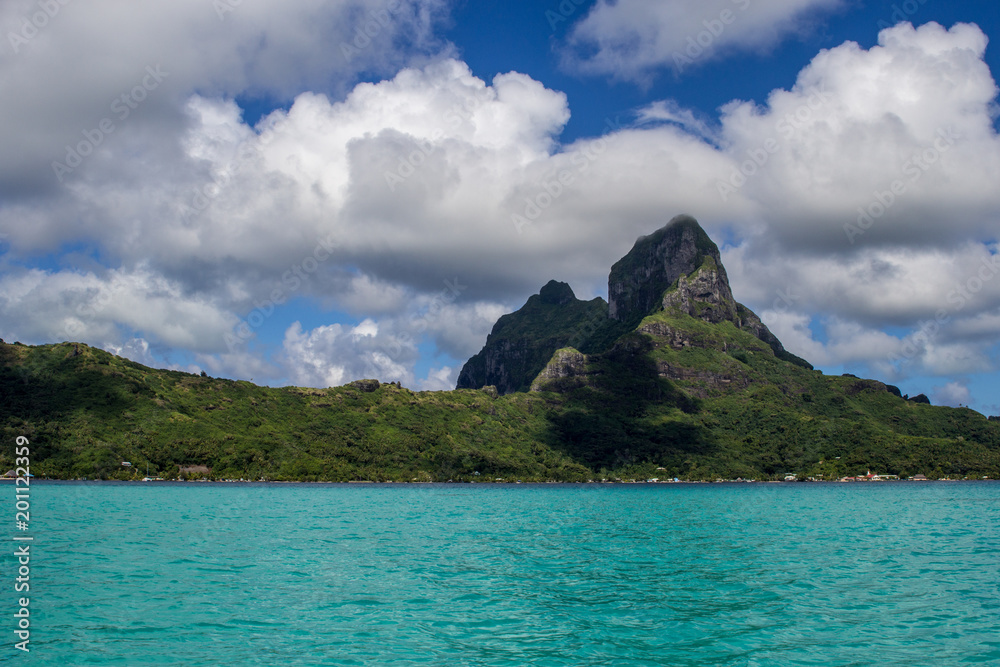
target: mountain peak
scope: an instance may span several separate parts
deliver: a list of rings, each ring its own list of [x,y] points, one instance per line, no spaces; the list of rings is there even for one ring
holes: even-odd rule
[[[500,394],[528,390],[531,382],[544,368],[557,348],[582,346],[594,332],[600,330],[607,321],[607,303],[599,297],[589,301],[578,300],[568,283],[551,280],[536,294],[531,296],[519,310],[501,317],[494,326],[482,350],[467,361],[460,372],[457,388],[477,388],[493,385]]]
[[[576,296],[572,289],[567,283],[554,280],[550,280],[546,285],[542,287],[539,293],[540,300],[544,303],[559,305],[570,303],[576,300]]]
[[[728,321],[769,345],[778,357],[804,367],[812,368],[806,361],[787,352],[781,343],[749,308],[735,302],[718,247],[694,218],[688,215],[680,215],[652,234],[639,238],[629,253],[613,266],[609,278],[609,317],[632,327],[649,315],[662,310],[681,315],[687,315],[715,324]]]
[[[665,307],[664,294],[673,287],[678,287],[681,278],[696,278],[693,274],[704,267],[710,275],[702,276],[702,282],[709,279],[724,314],[730,316],[719,319],[731,319],[735,314],[735,305],[718,247],[694,218],[688,215],[680,215],[652,234],[638,238],[629,253],[614,265],[609,276],[609,316],[621,322],[636,323],[646,316]]]
[[[693,217],[681,214],[652,234],[639,238],[630,252],[613,266],[609,278],[609,305],[599,298],[586,302],[578,300],[568,284],[552,279],[518,311],[503,316],[497,321],[482,350],[467,361],[459,375],[458,388],[477,388],[492,385],[502,394],[527,390],[539,374],[549,368],[547,378],[562,377],[569,362],[591,354],[601,354],[615,346],[619,338],[639,327],[644,318],[659,312],[668,318],[692,317],[713,324],[727,322],[767,344],[778,358],[809,368],[809,364],[784,350],[780,342],[751,310],[735,301],[716,245]],[[558,350],[565,350],[553,367],[548,366]],[[652,329],[639,331],[648,335]]]

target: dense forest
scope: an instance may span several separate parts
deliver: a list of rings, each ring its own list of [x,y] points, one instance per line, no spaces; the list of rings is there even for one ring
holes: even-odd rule
[[[682,385],[649,373],[651,358],[664,351],[651,349],[644,355],[626,354],[625,345],[591,361],[600,380],[573,388],[498,395],[492,388],[421,393],[373,380],[324,389],[258,387],[250,383],[149,368],[82,344],[35,345],[0,344],[1,425],[6,443],[0,465],[12,469],[14,438],[25,435],[31,442],[33,475],[52,478],[139,479],[147,475],[174,478],[328,481],[581,481],[607,479],[771,479],[790,474],[830,478],[872,472],[932,477],[1000,477],[1000,424],[968,409],[937,407],[905,400],[872,381],[827,376],[785,363],[763,349],[736,352],[710,361],[744,369],[749,378],[767,379],[735,393],[692,398]],[[638,336],[628,344],[650,345]]]
[[[931,406],[923,395],[910,399],[888,384],[852,376],[829,377],[788,351],[750,309],[734,300],[718,248],[693,217],[681,215],[651,235],[638,238],[632,250],[610,269],[608,299],[578,300],[568,284],[551,280],[519,310],[499,318],[481,352],[465,363],[456,391],[418,392],[370,378],[334,388],[266,388],[244,382],[149,368],[77,342],[34,346],[0,343],[0,425],[8,443],[23,435],[32,441],[32,473],[53,478],[137,479],[149,475],[168,478],[329,481],[559,481],[674,479],[831,479],[868,474],[962,478],[1000,477],[1000,422],[969,409]],[[0,466],[13,467],[13,447],[3,449]]]

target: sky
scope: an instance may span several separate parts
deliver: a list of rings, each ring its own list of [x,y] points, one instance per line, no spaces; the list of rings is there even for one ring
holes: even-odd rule
[[[370,377],[428,391],[453,388],[463,362],[481,348],[497,317],[518,308],[552,278],[570,283],[579,298],[607,297],[607,272],[635,241],[682,213],[694,215],[719,245],[735,297],[758,313],[787,348],[826,372],[875,378],[940,403],[1000,415],[1000,155],[998,90],[1000,17],[992,0],[659,0],[511,0],[502,3],[441,0],[175,0],[170,3],[122,3],[115,0],[5,0],[0,6],[0,338],[31,344],[82,341],[145,364],[273,385],[332,386]]]

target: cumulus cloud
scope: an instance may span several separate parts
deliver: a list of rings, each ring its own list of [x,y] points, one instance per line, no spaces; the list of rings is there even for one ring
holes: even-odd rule
[[[765,106],[735,100],[722,110],[723,145],[736,164],[717,181],[721,198],[742,199],[768,221],[768,242],[801,251],[828,254],[831,250],[846,254],[864,246],[953,246],[957,239],[991,239],[998,211],[997,200],[987,185],[1000,167],[1000,142],[993,127],[993,106],[998,89],[983,59],[987,38],[975,25],[959,24],[948,30],[933,22],[916,29],[907,22],[881,32],[878,45],[867,51],[850,42],[821,53],[801,72],[793,89],[772,91]]]
[[[0,279],[0,321],[5,322],[4,337],[23,337],[30,340],[53,341],[85,341],[100,345],[120,345],[131,339],[131,332],[140,332],[160,345],[197,351],[214,352],[224,348],[223,334],[235,325],[236,317],[202,296],[186,295],[180,286],[147,269],[141,268],[133,271],[111,270],[102,275],[69,271],[49,272],[36,269],[5,275]],[[141,356],[145,357],[148,348],[143,348]]]
[[[112,342],[104,344],[103,348],[107,351],[118,356],[129,359],[136,362],[150,366],[155,366],[162,365],[161,361],[157,359],[149,342],[142,338],[132,338],[117,344]],[[196,372],[191,368],[186,368],[185,371],[192,372]],[[177,366],[173,366],[172,369],[177,370],[182,370]]]
[[[411,387],[414,382],[412,366],[419,355],[413,343],[384,332],[380,333],[380,326],[372,320],[365,320],[352,328],[337,324],[319,327],[304,333],[300,322],[293,323],[286,332],[282,349],[285,367],[295,385],[326,387],[338,386],[357,378],[371,378],[386,381],[398,381]]]
[[[181,104],[192,92],[229,98],[238,95],[286,100],[305,90],[325,90],[340,93],[353,83],[360,72],[389,73],[419,54],[435,53],[446,47],[433,38],[433,29],[446,13],[445,0],[350,0],[332,3],[315,0],[294,0],[279,4],[178,0],[168,3],[122,3],[110,0],[58,4],[55,14],[46,20],[33,18],[42,11],[37,3],[21,0],[0,5],[0,91],[32,91],[26,95],[5,94],[0,135],[0,152],[21,156],[16,164],[6,161],[0,169],[0,193],[10,197],[47,195],[57,189],[50,162],[64,158],[66,144],[75,145],[107,119],[115,128],[100,149],[128,151],[116,141],[127,127],[142,127],[142,134],[176,136],[185,125]],[[161,72],[159,80],[149,77],[147,67]]]
[[[567,96],[515,71],[482,81],[462,62],[447,58],[403,69],[383,81],[356,85],[343,95],[303,92],[251,128],[229,92],[248,85],[239,77],[193,90],[191,78],[170,73],[179,88],[150,91],[167,99],[160,133],[130,122],[60,182],[51,198],[20,197],[0,203],[0,233],[7,234],[1,305],[6,335],[45,341],[76,319],[87,339],[123,345],[133,337],[190,351],[214,374],[280,378],[323,386],[366,376],[434,387],[455,374],[451,363],[416,378],[418,347],[426,342],[458,361],[478,351],[497,316],[514,309],[551,278],[568,281],[582,299],[604,293],[608,269],[635,241],[682,211],[694,214],[715,237],[728,232],[724,258],[737,298],[760,310],[789,348],[816,363],[862,363],[878,369],[914,339],[906,336],[945,310],[931,343],[914,356],[923,367],[951,373],[990,357],[984,345],[1000,307],[1000,280],[980,274],[992,267],[999,248],[990,244],[1000,213],[995,175],[1000,172],[1000,145],[992,124],[996,86],[983,60],[986,38],[977,27],[902,24],[882,33],[879,45],[867,51],[850,42],[817,55],[790,90],[774,90],[765,102],[734,101],[711,123],[669,100],[648,105],[631,118],[613,120],[603,136],[559,143],[570,113]],[[347,314],[364,325],[333,323],[311,329],[290,324],[272,362],[254,362],[251,350],[258,323],[297,299]],[[56,253],[67,242],[82,245],[115,269],[24,270],[16,264],[39,253]],[[77,312],[109,292],[117,300],[86,320]],[[248,327],[238,349],[225,344],[225,335],[240,331],[240,320]],[[49,169],[51,146],[32,149],[32,159]],[[23,141],[6,129],[2,141]],[[255,71],[265,89],[270,77]],[[11,189],[16,177],[0,175]]]
[[[943,376],[989,370],[995,365],[991,360],[1000,320],[995,316],[1000,299],[1000,281],[983,283],[977,279],[975,267],[991,256],[986,246],[969,244],[949,253],[935,250],[916,252],[906,248],[897,251],[869,250],[853,258],[785,258],[778,266],[743,262],[743,247],[725,253],[735,261],[726,262],[731,280],[744,287],[737,290],[737,297],[762,304],[761,317],[788,349],[821,366],[864,365],[879,377],[893,379],[919,374]],[[896,334],[886,333],[885,329],[897,330]]]
[[[426,378],[420,381],[419,385],[419,389],[425,391],[442,391],[454,389],[457,383],[459,369],[446,366],[430,370]]]
[[[934,387],[932,394],[932,403],[939,405],[945,405],[955,407],[962,405],[968,405],[971,397],[971,393],[968,387],[962,382],[956,381],[940,386]]]
[[[852,319],[868,326],[900,326],[938,318],[952,320],[961,319],[1000,308],[1000,257],[994,244],[966,243],[945,249],[930,246],[921,248],[907,247],[911,239],[902,236],[896,246],[859,247],[852,252],[831,252],[825,256],[791,253],[785,248],[748,242],[738,247],[725,249],[723,259],[738,298],[772,309],[821,312],[836,317]],[[988,331],[991,320],[982,314],[978,326]],[[999,261],[994,273],[991,267],[994,259]],[[987,280],[980,279],[980,273],[989,276]]]
[[[675,0],[668,2],[652,2],[648,0],[599,0],[573,29],[569,37],[565,59],[568,64],[585,72],[608,75],[627,80],[645,80],[658,69],[670,68],[679,73],[690,67],[735,51],[757,50],[769,47],[790,33],[803,32],[816,14],[840,6],[840,0]]]

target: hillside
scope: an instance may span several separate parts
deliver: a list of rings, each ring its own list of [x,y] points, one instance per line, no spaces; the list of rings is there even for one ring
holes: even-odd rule
[[[147,463],[151,475],[178,477],[180,466],[208,466],[212,479],[436,481],[485,479],[580,480],[590,476],[586,468],[541,443],[548,427],[542,397],[521,395],[500,401],[483,391],[416,392],[375,381],[360,381],[333,389],[265,388],[248,383],[152,369],[80,343],[36,346],[0,344],[0,394],[3,398],[0,426],[8,443],[20,434],[31,439],[33,474],[61,478],[94,477],[128,479],[144,476]],[[13,448],[4,448],[0,461],[5,470],[13,467]],[[122,467],[123,460],[132,463],[131,470]]]
[[[631,252],[613,267],[609,280],[609,300],[579,301],[567,284],[551,280],[518,311],[499,318],[482,351],[467,362],[456,391],[418,392],[368,379],[328,389],[258,387],[250,383],[151,369],[77,342],[37,346],[0,343],[0,426],[8,443],[21,434],[32,441],[32,470],[37,476],[136,479],[146,474],[223,479],[421,481],[582,481],[595,478],[770,479],[790,474],[828,479],[867,472],[935,477],[1000,477],[1000,423],[971,410],[930,406],[924,397],[908,400],[895,389],[875,380],[826,376],[786,350],[754,313],[734,300],[717,247],[694,220],[682,215],[654,234],[639,239]],[[12,447],[0,453],[0,466],[13,467]]]
[[[494,326],[482,351],[468,360],[459,374],[458,389],[494,386],[502,394],[528,390],[533,379],[545,366],[555,351],[566,346],[589,349],[590,341],[603,337],[613,339],[628,329],[618,326],[608,318],[608,304],[600,297],[587,302],[577,299],[569,285],[552,280],[543,287],[538,294],[531,296],[522,308],[513,313],[502,316]],[[606,333],[615,330],[610,336]]]
[[[607,322],[590,321],[589,331],[614,332],[617,337],[594,344],[594,335],[578,335],[582,346],[566,345],[554,351],[540,373],[511,378],[511,383],[548,397],[553,407],[548,443],[594,470],[617,470],[636,466],[651,476],[669,475],[694,479],[774,476],[785,472],[806,476],[829,477],[863,473],[869,468],[903,476],[920,473],[932,476],[996,476],[1000,469],[1000,424],[972,410],[935,407],[922,400],[905,400],[895,388],[873,380],[824,376],[806,361],[788,352],[752,311],[734,299],[718,248],[693,218],[680,215],[658,231],[641,239],[610,271]],[[508,316],[523,332],[538,324],[532,313],[525,309]],[[492,353],[495,366],[505,365],[504,350],[489,340],[480,354]],[[547,321],[559,320],[559,314],[548,312]]]

